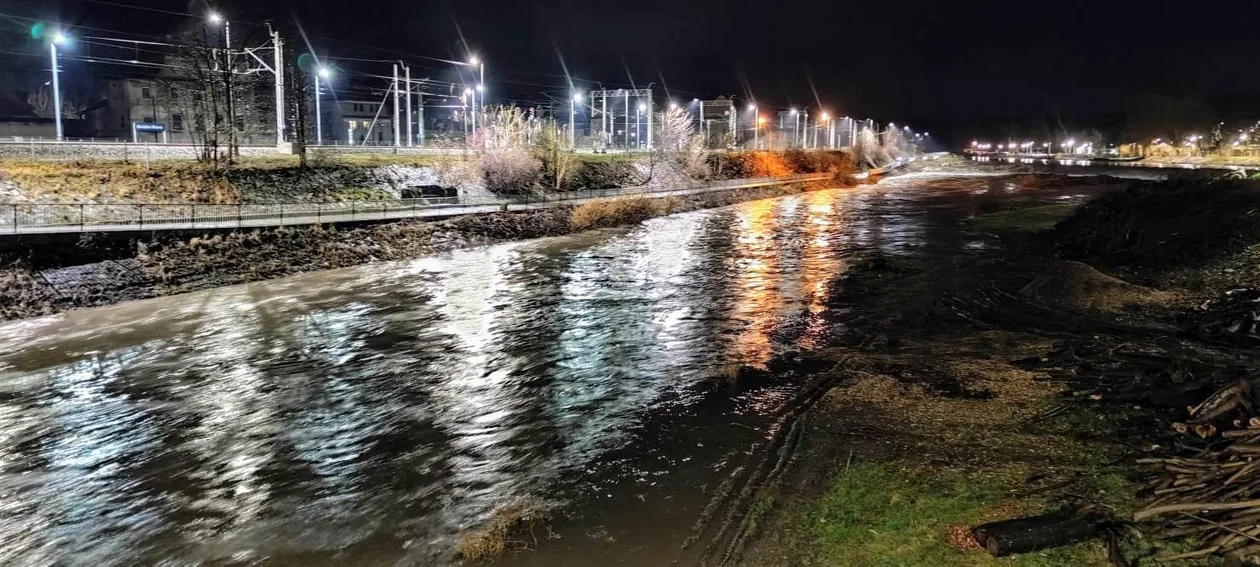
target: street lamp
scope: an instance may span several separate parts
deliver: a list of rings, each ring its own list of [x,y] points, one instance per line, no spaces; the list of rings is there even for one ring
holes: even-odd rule
[[[827,133],[828,149],[832,149],[834,145],[834,138],[832,130],[832,123],[830,122],[830,118],[829,113],[825,111],[821,113],[821,118],[827,125]]]
[[[570,149],[575,150],[576,131],[575,128],[575,108],[577,104],[581,102],[583,97],[580,93],[575,93],[572,98],[572,103],[570,106],[570,134],[571,140]]]
[[[326,67],[320,66],[317,71],[314,78],[315,92],[316,125],[317,127],[317,144],[321,146],[323,142],[322,133],[321,91],[320,79],[328,80],[331,76],[331,71]]]
[[[51,39],[50,44],[52,83],[54,94],[55,122],[56,130],[56,140],[61,142],[64,138],[62,116],[62,109],[59,86],[58,54],[57,45],[65,45],[69,41],[67,36],[63,33],[59,31],[54,33]]]
[[[230,49],[230,21],[226,20],[222,15],[214,11],[208,13],[207,18],[208,22],[212,25],[224,24],[225,42],[225,49]]]
[[[761,126],[767,120],[763,117],[759,115],[756,118],[754,128],[754,149],[759,149],[759,142],[758,138],[759,134],[759,130]]]

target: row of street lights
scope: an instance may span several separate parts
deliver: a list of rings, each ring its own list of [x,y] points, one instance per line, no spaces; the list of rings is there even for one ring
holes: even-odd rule
[[[1039,148],[1048,153],[1052,148],[1052,142],[1037,143],[1032,141],[1027,141],[1020,143],[1012,142],[1008,144],[997,144],[996,148],[992,143],[973,140],[970,145],[971,151],[989,151],[993,149],[1015,153],[1032,153],[1034,149]],[[1076,140],[1068,139],[1060,144],[1060,148],[1070,154],[1074,152],[1089,153],[1093,148],[1092,142],[1085,142],[1078,145]]]
[[[62,31],[58,30],[49,35],[49,40],[56,134],[57,141],[64,141],[64,134],[60,90],[58,47],[67,45],[71,39]],[[456,64],[476,68],[478,72],[478,83],[475,88],[466,88],[464,95],[471,98],[473,135],[476,134],[476,112],[479,94],[481,106],[485,108],[485,64],[479,57],[474,56],[467,62],[451,62]],[[326,85],[332,77],[332,69],[319,64],[314,75],[317,141],[323,143],[321,101],[321,78]],[[209,11],[206,15],[207,23],[214,26],[223,25],[223,44],[226,65],[231,65],[231,48],[230,21],[217,11]],[[281,102],[282,97],[281,74],[279,68],[272,70],[277,80],[277,104]],[[280,117],[281,109],[277,105],[277,135],[281,136]],[[232,94],[229,89],[227,103],[230,110],[232,103],[231,98]],[[280,65],[278,44],[276,66]]]
[[[471,124],[473,137],[477,134],[477,111],[479,102],[484,112],[485,104],[485,63],[478,57],[474,56],[467,62],[451,61],[457,65],[472,67],[477,70],[478,85],[464,89],[464,95],[471,105]],[[52,62],[52,82],[54,97],[57,141],[62,141],[64,137],[60,99],[58,56],[58,46],[65,46],[70,40],[61,30],[51,35],[49,45]],[[319,144],[323,144],[322,111],[322,88],[332,80],[333,70],[319,63],[313,75],[315,91],[316,137]],[[799,111],[792,107],[789,112],[794,122],[794,140],[798,140],[800,147],[809,147],[809,109]],[[206,14],[208,24],[223,27],[225,62],[231,66],[231,46],[230,21],[214,10]],[[824,122],[827,126],[828,148],[835,145],[835,125],[828,112],[822,111],[814,127],[813,146],[818,147],[818,131]],[[768,120],[757,112],[757,105],[751,103],[747,110],[753,114],[754,148],[760,148],[760,130]],[[584,100],[582,93],[573,93],[570,111],[570,148],[576,148],[575,107]],[[641,102],[636,110],[636,131],[641,130],[642,114],[648,111],[647,105]],[[280,70],[275,68],[278,104],[281,98]],[[408,119],[410,123],[410,83],[408,83]],[[646,143],[651,146],[650,124]],[[677,102],[671,102],[668,106],[672,109],[678,108]],[[277,66],[279,62],[278,37],[276,37],[277,47]],[[232,103],[229,91],[229,110]],[[278,128],[282,121],[277,117]],[[394,88],[398,89],[396,78]],[[737,125],[739,120],[732,118]]]

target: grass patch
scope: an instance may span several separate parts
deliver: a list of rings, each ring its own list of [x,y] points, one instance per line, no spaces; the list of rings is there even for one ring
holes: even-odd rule
[[[813,540],[818,565],[934,565],[1056,565],[1106,565],[1106,559],[1101,543],[1090,542],[1019,556],[1013,560],[992,558],[982,551],[959,551],[946,542],[947,526],[973,524],[1027,512],[1032,505],[1009,502],[1009,492],[1021,482],[1024,472],[1019,466],[989,469],[981,473],[894,463],[854,465],[838,477],[819,500],[805,512],[799,529]]]
[[[1072,215],[1079,205],[1073,204],[1053,204],[985,214],[974,217],[970,222],[973,228],[981,230],[1004,231],[1011,230],[1016,231],[1037,232],[1051,229],[1060,221]]]

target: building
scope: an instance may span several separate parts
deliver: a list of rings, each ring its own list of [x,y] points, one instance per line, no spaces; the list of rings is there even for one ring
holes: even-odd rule
[[[161,143],[196,144],[204,143],[207,131],[214,128],[213,118],[204,115],[212,105],[206,104],[202,93],[190,85],[169,81],[141,79],[122,80],[119,96],[111,101],[119,108],[116,134],[112,136],[140,142]],[[245,87],[234,93],[233,113],[237,117],[234,125],[240,145],[276,145],[274,106],[274,91],[267,83]]]
[[[393,115],[393,104],[383,104],[379,101],[353,100],[343,100],[331,101],[325,100],[321,106],[322,120],[322,145],[394,145]],[[404,144],[406,134],[402,132]]]

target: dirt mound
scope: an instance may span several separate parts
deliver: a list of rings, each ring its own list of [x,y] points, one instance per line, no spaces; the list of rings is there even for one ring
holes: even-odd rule
[[[1112,310],[1134,305],[1149,304],[1167,300],[1166,294],[1129,283],[1102,273],[1083,263],[1072,261],[1065,261],[1049,268],[1020,290],[1020,295],[1038,302],[1049,305],[1091,309]]]
[[[1123,190],[1103,195],[1084,205],[1072,216],[1057,225],[1054,234],[1063,252],[1069,257],[1107,265],[1160,270],[1189,266],[1200,266],[1214,259],[1260,242],[1260,183],[1251,180],[1223,179],[1208,181],[1188,178],[1135,184]]]

